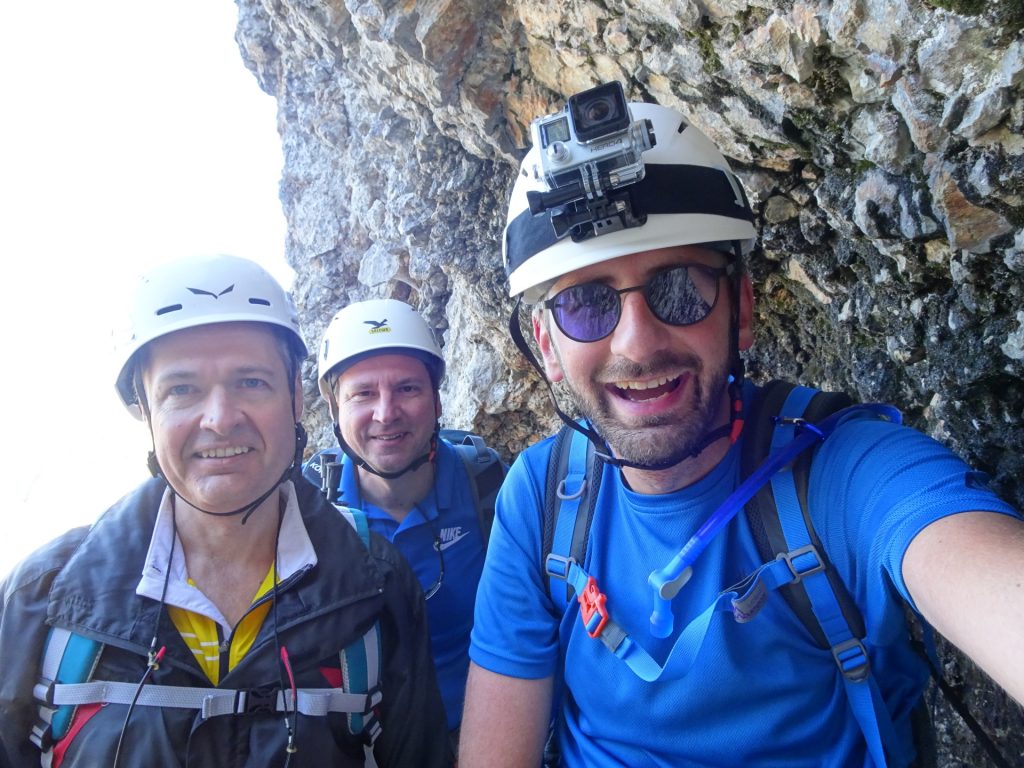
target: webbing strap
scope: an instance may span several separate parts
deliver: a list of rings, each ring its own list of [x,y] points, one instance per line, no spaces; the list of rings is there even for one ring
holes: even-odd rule
[[[579,507],[586,494],[587,476],[587,453],[589,441],[573,432],[568,438],[570,442],[566,473],[558,485],[556,493],[559,506],[557,510],[551,550],[551,554],[568,558],[571,552],[574,530],[577,522]],[[558,575],[550,575],[550,593],[554,599],[559,593]],[[569,602],[562,587],[563,604]],[[581,588],[577,588],[576,595],[582,594]]]
[[[824,570],[824,561],[811,543],[804,526],[803,544],[763,565],[736,587],[721,593],[707,609],[682,630],[663,665],[659,664],[610,617],[610,607],[603,604],[604,614],[591,614],[589,621],[581,614],[588,632],[597,637],[617,656],[626,662],[637,676],[647,681],[679,679],[687,674],[698,655],[713,617],[718,613],[731,613],[738,622],[749,621],[761,607],[770,592]],[[717,532],[760,486],[800,453],[828,435],[847,413],[869,411],[883,417],[889,416],[891,409],[885,406],[852,406],[824,420],[813,433],[796,434],[791,428],[782,450],[776,451],[774,445],[771,457],[727,499],[713,518],[714,525],[706,525],[705,540]],[[556,554],[556,547],[545,562],[546,573],[553,579],[565,579],[574,589],[581,604],[590,576],[574,559]],[[854,679],[860,670],[855,646],[843,646],[842,641],[832,645],[845,679]],[[671,570],[685,570],[703,547],[690,543],[673,562]],[[870,688],[875,684],[868,677],[868,698],[857,692],[851,700],[874,699]],[[794,402],[807,398],[807,393],[798,393]],[[830,591],[827,578],[809,580],[823,582]],[[603,618],[603,629],[596,626]]]
[[[352,527],[357,532],[365,547],[369,548],[370,534],[367,517],[363,511],[338,504],[332,504],[335,508]]]
[[[56,683],[87,680],[92,676],[103,645],[97,641],[82,636],[60,627],[52,627],[48,634],[40,671],[41,680],[37,688],[47,692]],[[46,762],[52,759],[51,750],[54,743],[64,737],[69,730],[75,711],[74,706],[54,707],[45,696],[37,696],[37,720],[29,739],[40,748]]]
[[[356,642],[345,649],[341,656],[341,665],[344,689],[353,691],[353,684],[356,690],[365,690],[367,674],[367,664],[365,648],[362,642]],[[348,716],[349,729],[352,734],[362,733],[363,725],[362,713],[352,712]]]
[[[199,710],[203,720],[229,714],[240,714],[258,709],[266,709],[278,712],[297,712],[309,716],[325,716],[330,713],[364,713],[380,703],[382,696],[378,690],[367,693],[348,693],[339,689],[298,689],[294,704],[292,692],[278,690],[263,694],[258,691],[177,686],[146,685],[140,693],[135,705]],[[50,701],[55,705],[112,704],[131,704],[139,687],[136,683],[95,681],[85,683],[52,685]],[[36,696],[45,696],[47,689],[43,686],[36,686]]]
[[[713,619],[718,613],[728,613],[741,623],[753,617],[744,613],[739,606],[762,605],[768,594],[782,586],[800,579],[807,573],[820,566],[820,559],[807,557],[802,570],[794,570],[794,563],[783,556],[775,561],[765,564],[735,589],[721,593],[713,603],[687,625],[677,639],[663,664],[659,664],[641,645],[634,640],[608,615],[602,629],[596,629],[600,618],[594,613],[589,622],[580,614],[589,633],[600,639],[611,652],[626,663],[637,677],[648,682],[680,679],[688,673],[697,659]],[[583,596],[590,576],[575,560],[551,555],[548,559],[546,569],[552,578],[564,577],[574,588],[578,596]]]
[[[887,766],[884,744],[896,745],[895,732],[891,717],[883,701],[875,679],[870,674],[869,658],[863,645],[851,629],[826,573],[822,570],[816,577],[804,580],[803,585],[815,616],[827,640],[840,671],[853,714],[865,738],[871,757],[877,766]],[[791,463],[771,477],[771,485],[784,537],[792,553],[814,545],[798,497]],[[780,451],[795,438],[799,425],[798,420],[818,391],[804,387],[793,387],[780,412],[781,417],[772,434],[771,454]]]

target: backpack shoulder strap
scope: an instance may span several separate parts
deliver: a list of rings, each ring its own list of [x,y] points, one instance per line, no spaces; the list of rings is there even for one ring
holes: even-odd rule
[[[375,620],[367,631],[339,653],[343,690],[349,694],[365,694],[372,705],[366,712],[351,711],[347,715],[348,730],[352,735],[363,739],[365,766],[376,766],[373,756],[373,747],[382,731],[379,713],[380,704],[381,664],[382,654],[379,621]]]
[[[507,470],[500,457],[494,449],[487,446],[483,438],[471,433],[452,430],[441,430],[441,437],[449,440],[460,457],[470,480],[470,486],[484,543],[488,542],[495,512],[496,499]],[[451,438],[461,436],[461,442],[455,442]]]
[[[40,680],[33,691],[37,702],[37,718],[29,738],[41,751],[44,767],[51,763],[53,746],[69,732],[78,705],[69,704],[55,705],[53,692],[58,685],[82,683],[91,679],[103,649],[103,644],[59,627],[52,627],[48,633],[44,647]]]
[[[770,454],[777,418],[802,418],[812,424],[852,404],[852,399],[844,393],[824,392],[796,386],[786,381],[772,381],[757,393],[748,414],[741,463],[742,477],[747,477]],[[793,483],[792,493],[785,490],[781,494],[797,502],[796,510],[806,527],[809,543],[816,547],[845,619],[857,638],[863,638],[865,633],[862,616],[823,548],[808,512],[807,494],[813,451],[806,451],[797,458],[788,477],[782,473],[776,476],[781,484]],[[791,550],[781,522],[773,483],[766,483],[746,505],[746,512],[760,555],[767,561]],[[826,649],[830,647],[802,583],[795,583],[779,588],[786,602],[820,647]]]
[[[895,750],[894,726],[875,679],[871,675],[867,651],[863,643],[864,627],[861,615],[822,547],[807,509],[807,485],[813,452],[806,452],[788,466],[775,473],[755,497],[756,503],[753,513],[748,510],[752,529],[762,529],[755,535],[759,548],[767,541],[768,552],[761,553],[767,561],[781,556],[791,563],[799,557],[816,559],[818,563],[785,588],[789,604],[819,645],[830,650],[840,672],[852,712],[865,738],[869,752],[877,765],[886,766],[885,744]],[[850,402],[847,397],[782,383],[774,382],[766,387],[752,419],[746,422],[754,427],[747,436],[753,461],[758,462],[790,441],[802,422],[813,423]],[[897,763],[907,756],[889,754]],[[767,452],[759,455],[767,443]],[[744,462],[743,472],[750,468]]]
[[[345,693],[366,695],[374,705],[365,712],[351,711],[347,713],[347,723],[350,734],[363,738],[365,766],[376,766],[372,753],[373,746],[382,731],[379,715],[382,652],[379,620],[375,620],[363,635],[340,652],[340,666],[342,678],[342,687]],[[366,514],[361,510],[335,504],[339,513],[352,525],[366,548],[370,548],[370,531]]]
[[[556,576],[549,568],[548,557],[574,560],[582,566],[585,562],[590,529],[603,471],[603,461],[596,455],[593,444],[585,435],[568,426],[563,426],[556,436],[549,457],[542,514],[542,569],[548,577],[548,591],[553,601],[564,609],[569,605],[575,590],[568,581],[560,585],[565,576]],[[563,566],[556,571],[565,571]]]

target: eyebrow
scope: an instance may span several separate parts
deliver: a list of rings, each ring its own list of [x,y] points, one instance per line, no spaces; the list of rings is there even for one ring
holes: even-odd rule
[[[180,369],[172,369],[153,376],[154,383],[182,381],[189,381],[199,378],[199,373],[190,369],[182,368]],[[230,372],[237,376],[246,377],[256,374],[269,377],[275,375],[274,367],[261,365],[240,365]]]
[[[374,389],[379,388],[379,384],[378,380],[363,379],[361,380],[354,380],[342,386],[343,390],[347,392],[356,391],[364,389]],[[389,384],[387,386],[392,388],[404,386],[410,384],[423,384],[428,380],[428,376],[411,375]]]

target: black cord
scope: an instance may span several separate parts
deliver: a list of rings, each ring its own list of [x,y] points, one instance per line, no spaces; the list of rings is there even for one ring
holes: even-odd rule
[[[299,750],[296,744],[297,728],[297,692],[294,677],[286,647],[281,645],[278,630],[278,590],[279,586],[278,575],[279,540],[284,516],[283,500],[279,510],[279,517],[275,540],[274,560],[272,565],[273,575],[272,607],[274,624],[273,631],[275,647],[279,663],[278,668],[279,686],[285,707],[285,715],[284,722],[287,734],[286,755],[284,768],[289,768],[292,757]],[[292,690],[292,702],[290,712],[288,703],[287,690]],[[290,685],[286,685],[285,676],[286,674]]]
[[[156,624],[148,653],[147,667],[138,685],[125,717],[116,747],[112,768],[117,768],[119,761],[122,747],[130,719],[143,688],[157,669],[166,652],[166,646],[162,646],[157,650],[159,626],[165,604],[174,553],[174,547],[177,540],[176,515],[176,508],[172,497],[171,502],[172,536],[169,554],[157,613]]]
[[[122,747],[128,724],[142,690],[148,681],[153,672],[158,669],[166,651],[166,646],[162,646],[156,653],[150,652],[146,670],[139,682],[125,717],[123,725],[118,739],[112,768],[117,768],[119,761]]]

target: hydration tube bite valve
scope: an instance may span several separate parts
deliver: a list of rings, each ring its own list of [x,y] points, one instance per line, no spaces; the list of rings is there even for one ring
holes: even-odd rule
[[[666,638],[672,633],[674,622],[671,606],[672,602],[691,577],[693,572],[690,566],[680,567],[686,549],[676,555],[670,563],[663,568],[652,572],[648,578],[648,583],[653,593],[653,609],[650,619],[652,635],[659,638]]]

